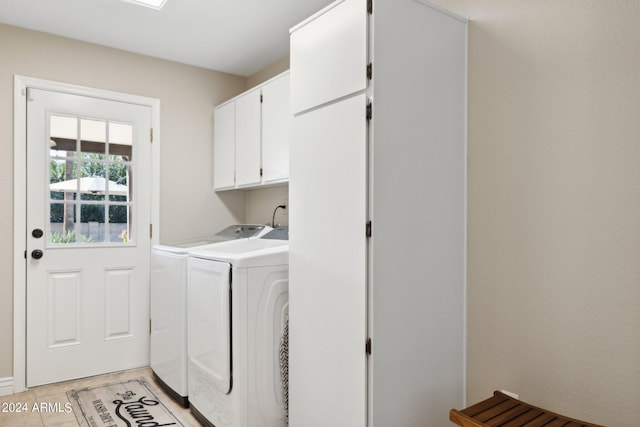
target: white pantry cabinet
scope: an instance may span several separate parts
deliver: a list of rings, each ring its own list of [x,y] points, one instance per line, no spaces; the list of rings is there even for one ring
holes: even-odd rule
[[[295,209],[290,210],[290,262],[289,416],[291,427],[337,426],[352,427],[430,427],[449,425],[448,413],[451,408],[465,406],[466,183],[466,69],[467,21],[423,0],[342,0],[336,1],[291,30],[291,88],[293,117],[289,195]]]
[[[291,119],[290,105],[289,71],[287,71],[262,84],[222,104],[215,109],[214,136],[214,186],[215,190],[250,189],[288,182],[289,168],[289,146]]]

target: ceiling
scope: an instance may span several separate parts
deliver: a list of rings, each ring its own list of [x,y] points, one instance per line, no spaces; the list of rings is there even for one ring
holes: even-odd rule
[[[249,76],[289,54],[289,29],[334,0],[168,0],[161,12],[117,0],[0,0],[0,23],[26,28],[169,60],[244,76]]]

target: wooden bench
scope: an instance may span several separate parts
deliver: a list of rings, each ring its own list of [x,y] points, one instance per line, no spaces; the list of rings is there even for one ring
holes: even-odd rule
[[[450,412],[450,420],[463,427],[537,427],[541,426],[550,427],[605,427],[570,418],[533,406],[497,391],[495,391],[492,397],[459,411],[453,408]]]

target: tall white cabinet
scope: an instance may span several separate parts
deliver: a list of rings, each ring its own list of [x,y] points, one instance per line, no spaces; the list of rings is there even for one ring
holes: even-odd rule
[[[421,0],[338,0],[291,30],[291,106],[293,115],[289,194],[292,205],[290,213],[290,329],[289,394],[290,425],[295,427],[332,426],[357,427],[374,426],[433,427],[449,425],[448,410],[465,405],[466,125],[466,20]]]

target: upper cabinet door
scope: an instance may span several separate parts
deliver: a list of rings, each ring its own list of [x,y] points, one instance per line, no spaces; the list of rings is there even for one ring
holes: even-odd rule
[[[292,29],[290,38],[291,58],[290,66],[291,72],[292,113],[296,114],[314,107],[357,92],[367,87],[366,67],[367,63],[367,11],[366,0],[341,0],[334,3]]]
[[[261,179],[260,168],[261,170],[261,116],[260,89],[255,89],[237,98],[235,102],[236,106],[236,122],[235,126],[236,138],[236,185],[240,186],[260,183]]]
[[[216,190],[221,189],[232,188],[235,184],[235,102],[229,102],[215,109],[214,116],[214,187]]]
[[[262,153],[263,183],[288,179],[289,174],[289,147],[291,120],[290,107],[290,80],[288,72],[262,86]]]

